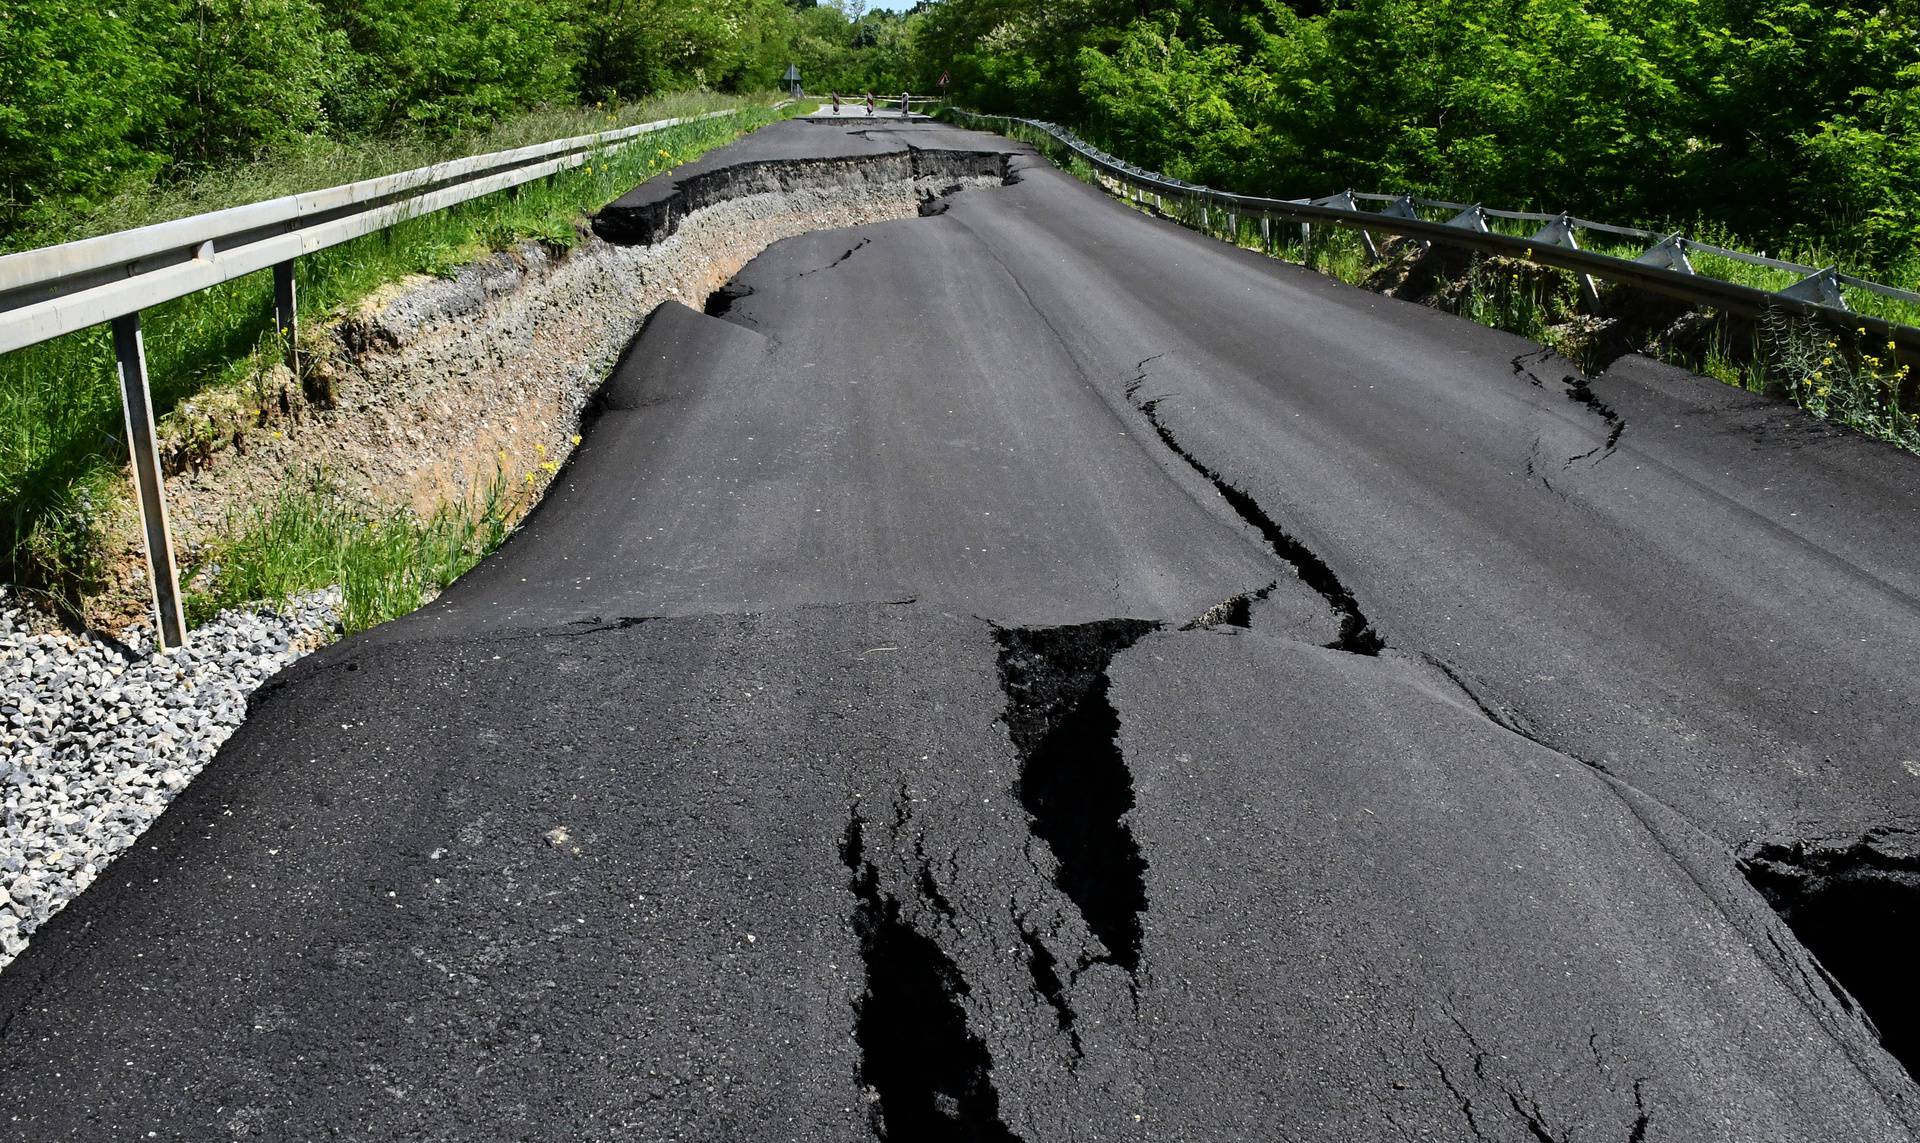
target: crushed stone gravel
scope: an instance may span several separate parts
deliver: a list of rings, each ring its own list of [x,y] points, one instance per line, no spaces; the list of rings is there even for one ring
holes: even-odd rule
[[[131,631],[124,642],[93,634],[34,632],[16,598],[0,587],[0,970],[25,948],[32,933],[91,883],[116,855],[127,849],[201,770],[244,718],[249,694],[278,671],[338,635],[341,600],[338,588],[304,595],[284,604],[226,611],[194,630],[189,647],[162,655],[151,652],[151,629]]]

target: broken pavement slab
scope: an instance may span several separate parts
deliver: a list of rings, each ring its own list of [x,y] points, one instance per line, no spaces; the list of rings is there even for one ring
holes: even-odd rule
[[[963,191],[935,215],[779,242],[748,266],[719,317],[670,302],[626,353],[551,495],[500,551],[424,611],[321,652],[256,699],[253,717],[141,846],[40,935],[0,980],[0,1135],[39,1140],[164,1129],[185,1136],[1627,1140],[1912,1138],[1916,1089],[1739,868],[1725,825],[1784,796],[1699,724],[1741,715],[1846,741],[1841,721],[1760,708],[1680,656],[1675,640],[1711,638],[1661,621],[1755,576],[1754,552],[1872,567],[1905,541],[1842,526],[1864,509],[1793,532],[1750,489],[1736,513],[1708,466],[1731,468],[1728,439],[1641,432],[1660,394],[1593,379],[1590,387],[1626,428],[1549,490],[1522,473],[1531,440],[1541,456],[1573,456],[1619,427],[1569,389],[1514,374],[1515,340],[1353,291],[1132,215],[1013,147],[1017,183]],[[1811,614],[1897,631],[1875,645],[1812,644],[1830,664],[1899,660],[1904,611],[1869,575],[1833,599],[1798,603],[1774,619],[1797,632]],[[1793,497],[1895,497],[1905,477],[1823,453]],[[887,144],[888,130],[785,133],[789,159],[817,139],[819,155]],[[1757,678],[1790,655],[1757,644],[1715,661]],[[1629,593],[1543,592],[1656,565]],[[1905,706],[1842,710],[1884,719],[1859,740],[1906,736]],[[1679,560],[1668,516],[1715,526]],[[1907,804],[1846,774],[1849,803]]]

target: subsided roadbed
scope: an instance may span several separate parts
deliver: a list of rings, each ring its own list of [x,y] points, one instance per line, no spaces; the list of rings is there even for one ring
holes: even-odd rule
[[[914,130],[901,123],[887,129],[849,124],[842,128],[792,121],[761,130],[743,143],[713,152],[642,185],[602,209],[593,219],[593,231],[606,241],[623,245],[652,245],[675,233],[681,220],[713,204],[750,195],[788,192],[800,187],[866,187],[931,180],[1002,180],[1008,172],[1009,144],[999,137],[970,132]]]
[[[727,284],[724,306],[659,306],[592,405],[579,448],[520,532],[431,607],[310,657],[272,682],[220,756],[133,851],[0,974],[0,1136],[49,1140],[129,1133],[272,1136],[1097,1140],[1346,1139],[1900,1140],[1915,1137],[1917,1089],[1845,982],[1829,975],[1739,865],[1799,837],[1847,838],[1915,820],[1901,759],[1920,727],[1911,703],[1873,688],[1914,661],[1917,471],[1815,436],[1757,442],[1746,410],[1707,403],[1672,371],[1578,378],[1515,338],[1244,253],[1137,215],[1013,147],[1004,188],[954,193],[941,213],[779,241]],[[901,145],[947,132],[910,123]]]

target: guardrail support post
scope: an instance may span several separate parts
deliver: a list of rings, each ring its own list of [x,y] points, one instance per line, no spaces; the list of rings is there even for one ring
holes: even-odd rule
[[[1488,233],[1490,229],[1485,219],[1485,214],[1482,206],[1476,205],[1464,210],[1448,221],[1445,225],[1469,230],[1478,233]]]
[[[1782,297],[1808,301],[1842,310],[1850,309],[1840,289],[1836,275],[1838,267],[1830,266],[1803,278],[1797,282],[1776,292]]]
[[[283,361],[298,380],[300,376],[297,343],[297,315],[294,261],[290,259],[274,265],[273,270],[276,329],[281,343]]]
[[[1682,236],[1676,233],[1666,238],[1635,259],[1636,262],[1691,275],[1697,273],[1686,253]]]
[[[1410,195],[1403,194],[1379,212],[1382,217],[1418,220],[1419,216]],[[1424,239],[1415,239],[1422,252],[1431,248],[1431,243]]]
[[[1557,218],[1549,222],[1532,236],[1532,240],[1562,246],[1576,250],[1580,249],[1570,215],[1564,213]],[[1601,314],[1601,309],[1596,280],[1589,274],[1577,274],[1576,278],[1580,287],[1582,300],[1589,312],[1597,316]]]
[[[164,490],[139,318],[137,313],[112,319],[112,332],[136,499],[148,557],[158,648],[163,651],[185,646],[186,627],[164,496]]]
[[[1311,205],[1332,207],[1338,209],[1358,213],[1360,209],[1353,191],[1349,190],[1323,199],[1311,200]],[[1381,252],[1372,234],[1362,227],[1359,231],[1363,246],[1370,262],[1377,262],[1381,260]]]

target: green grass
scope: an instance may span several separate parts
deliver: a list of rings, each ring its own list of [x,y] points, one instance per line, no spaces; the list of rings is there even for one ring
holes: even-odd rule
[[[585,166],[420,218],[300,259],[295,268],[303,324],[324,319],[410,273],[448,275],[463,264],[528,238],[570,248],[580,218],[638,183],[780,116],[735,97],[696,95],[657,100],[609,111],[539,111],[465,142],[473,149],[496,149],[622,125],[725,108],[744,108],[738,116],[671,128],[604,154]],[[107,329],[100,326],[0,357],[0,577],[76,619],[83,597],[101,587],[104,515],[124,493],[122,420]],[[261,385],[279,354],[272,331],[271,277],[263,272],[153,308],[142,315],[156,414],[163,416],[189,397],[211,390]],[[118,215],[76,220],[62,233],[40,232],[40,240],[59,241],[403,169],[448,157],[443,145],[404,141],[324,145],[200,183],[164,189],[118,204]]]
[[[36,220],[36,225],[0,237],[0,254],[60,243],[397,172],[465,156],[498,151],[637,124],[727,109],[764,109],[772,98],[689,92],[661,96],[614,107],[539,107],[483,130],[452,137],[424,134],[353,140],[316,137],[298,149],[274,154],[256,162],[212,171],[174,184],[154,185],[125,192],[88,213]]]
[[[486,494],[470,503],[446,505],[425,521],[408,512],[355,504],[322,473],[283,487],[267,502],[230,521],[226,539],[186,574],[189,623],[198,625],[223,608],[280,600],[338,584],[344,590],[343,627],[350,634],[410,612],[462,575],[503,541],[509,529],[510,507],[503,479],[496,479]]]

